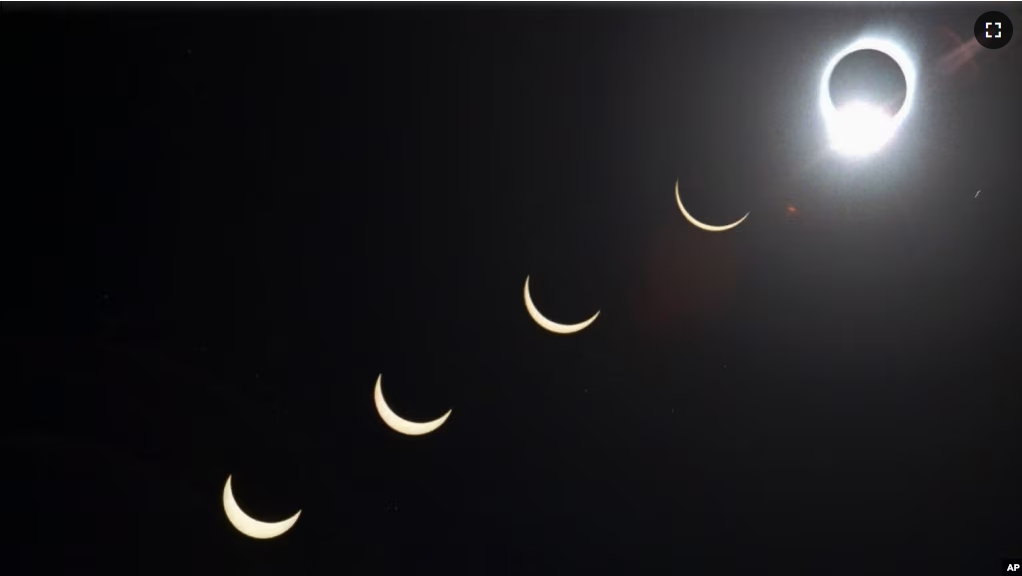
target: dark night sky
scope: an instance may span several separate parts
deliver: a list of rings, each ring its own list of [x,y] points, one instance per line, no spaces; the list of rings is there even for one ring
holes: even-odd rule
[[[1022,26],[1018,4],[708,5],[527,10],[485,6],[471,11],[304,7],[176,10],[4,7],[2,34],[4,181],[12,338],[21,371],[6,380],[2,407],[7,507],[21,531],[14,573],[77,572],[264,574],[552,573],[675,574],[994,574],[1002,557],[1022,557],[1022,304],[1022,171],[1022,39],[996,51],[970,48],[974,21],[984,10],[1001,10]],[[905,44],[920,73],[915,107],[893,143],[868,160],[850,161],[829,153],[816,103],[818,78],[831,54],[872,30]],[[229,526],[219,500],[228,473],[243,509],[266,521],[303,511],[294,529],[273,541],[250,540]],[[410,420],[428,420],[453,407],[450,420],[432,435],[411,438],[386,429],[373,410],[372,386],[382,371],[391,407]],[[527,273],[539,308],[566,322],[602,312],[591,328],[569,338],[546,333],[528,319],[520,294]],[[734,231],[713,235],[687,224],[673,201],[676,179],[690,211],[709,223],[752,215]],[[970,58],[948,65],[959,44]]]

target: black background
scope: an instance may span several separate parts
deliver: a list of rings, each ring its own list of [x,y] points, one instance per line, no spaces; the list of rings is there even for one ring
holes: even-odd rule
[[[596,573],[983,574],[1020,549],[1022,277],[1019,169],[1022,62],[1017,43],[997,51],[973,50],[974,5],[719,5],[448,8],[436,6],[39,7],[3,5],[4,161],[10,328],[20,371],[2,389],[5,495],[18,535],[15,574],[120,569],[136,573],[391,574],[436,570],[467,574]],[[904,43],[920,72],[914,108],[894,141],[874,157],[851,162],[827,152],[816,102],[818,77],[829,56],[863,34],[877,32]],[[242,509],[269,522],[303,511],[293,530],[272,541],[250,540],[229,526],[219,500],[228,473]],[[414,421],[454,412],[432,435],[411,438],[387,430],[374,412],[371,387],[380,372],[393,410]],[[591,328],[569,338],[546,333],[528,319],[520,296],[526,274],[539,309],[568,323],[602,312]],[[685,223],[672,198],[676,179],[690,212],[713,224],[752,214],[730,233],[710,234]]]

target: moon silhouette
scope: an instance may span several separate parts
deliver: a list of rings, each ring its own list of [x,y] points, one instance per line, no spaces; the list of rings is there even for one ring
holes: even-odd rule
[[[223,491],[223,503],[226,515],[231,524],[239,531],[247,536],[257,539],[270,539],[281,535],[288,531],[298,521],[301,509],[289,518],[279,522],[270,523],[259,521],[249,516],[238,506],[233,495],[231,483],[231,476],[229,475]]]
[[[530,316],[539,326],[551,332],[559,334],[570,334],[578,332],[586,328],[596,320],[600,313],[599,310],[590,318],[580,323],[574,324],[563,324],[557,323],[547,318],[537,309],[532,300],[529,288],[529,276],[527,276],[524,287],[524,297],[525,305]]]
[[[693,225],[701,229],[712,232],[721,232],[729,230],[741,224],[749,215],[748,213],[738,220],[730,224],[719,226],[709,225],[701,222],[694,218],[685,208],[680,198],[679,186],[676,180],[676,198],[678,206],[685,218]]]
[[[428,422],[414,422],[402,418],[392,411],[385,401],[382,391],[382,373],[376,382],[374,396],[376,408],[381,418],[387,426],[396,431],[405,435],[416,436],[427,434],[439,428],[448,418],[452,411],[448,410],[443,416]]]
[[[820,84],[819,105],[832,146],[836,150],[850,156],[861,156],[876,151],[887,143],[907,117],[913,106],[917,75],[913,62],[900,46],[890,41],[877,38],[861,38],[837,53],[825,67]],[[891,117],[861,102],[854,103],[848,109],[838,110],[831,98],[830,91],[831,75],[840,61],[849,54],[863,50],[874,50],[887,55],[899,66],[905,79],[906,91],[902,107]]]

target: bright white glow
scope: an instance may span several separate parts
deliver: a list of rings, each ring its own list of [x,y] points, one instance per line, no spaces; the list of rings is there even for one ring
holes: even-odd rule
[[[904,51],[892,42],[873,38],[865,38],[854,42],[834,56],[825,67],[820,88],[820,107],[832,148],[839,153],[851,156],[862,156],[878,150],[891,139],[912,108],[915,90],[916,74],[914,66]],[[830,96],[830,81],[833,70],[845,56],[861,50],[875,50],[884,53],[897,63],[905,77],[906,91],[903,105],[892,118],[878,108],[856,101],[837,110]]]
[[[894,120],[880,108],[861,102],[854,102],[838,109],[831,126],[831,144],[834,150],[849,156],[863,156],[878,150],[891,139],[894,133]]]

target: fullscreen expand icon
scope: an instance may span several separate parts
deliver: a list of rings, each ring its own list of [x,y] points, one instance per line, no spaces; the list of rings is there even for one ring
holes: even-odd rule
[[[998,12],[992,11],[983,14],[978,18],[974,26],[974,31],[977,42],[986,48],[991,49],[998,49],[1006,45],[1010,40],[1012,35],[1013,29],[1012,23],[1005,14]]]

